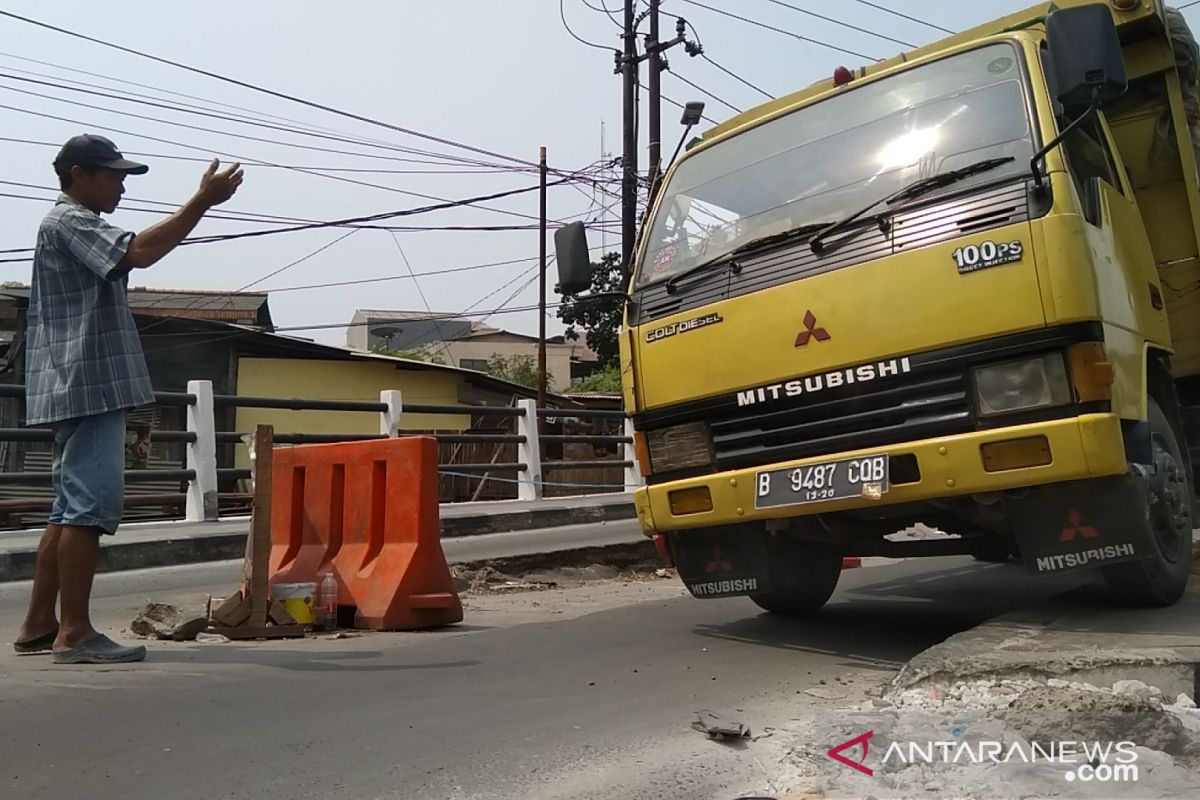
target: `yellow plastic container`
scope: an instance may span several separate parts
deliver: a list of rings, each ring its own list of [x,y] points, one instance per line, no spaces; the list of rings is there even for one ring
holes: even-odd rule
[[[317,583],[295,583],[293,584],[277,584],[272,587],[272,595],[274,600],[279,601],[297,623],[302,625],[313,624],[315,619],[313,611],[316,604]]]

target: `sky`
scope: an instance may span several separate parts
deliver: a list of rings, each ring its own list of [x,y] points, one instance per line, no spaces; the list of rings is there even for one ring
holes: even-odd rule
[[[248,165],[242,190],[220,211],[330,220],[420,207],[435,202],[404,191],[451,200],[532,187],[537,175],[446,162],[447,155],[523,170],[545,145],[551,169],[575,172],[621,152],[621,87],[610,49],[619,46],[618,27],[600,10],[605,2],[619,21],[619,0],[561,0],[561,11],[576,35],[606,50],[578,42],[564,27],[558,0],[404,0],[334,3],[309,0],[183,3],[125,0],[101,6],[82,0],[7,0],[5,10],[242,81],[504,156],[483,155],[328,113],[0,16],[0,136],[49,144],[0,141],[1,180],[46,188],[0,184],[0,193],[30,195],[36,200],[0,196],[0,249],[33,247],[37,225],[58,192],[51,164],[58,145],[78,132],[102,133],[151,166],[150,174],[128,178],[126,198],[182,204],[195,190],[205,163],[157,157],[252,159],[321,173]],[[182,247],[150,270],[135,272],[131,285],[178,289],[269,290],[273,320],[292,334],[340,345],[356,308],[446,312],[537,304],[536,260],[412,280],[408,272],[424,273],[538,256],[538,231],[397,231],[324,229]],[[789,0],[702,0],[663,0],[664,31],[673,31],[675,15],[690,22],[712,61],[776,96],[865,61],[833,47],[880,59],[919,46],[946,34],[886,12],[880,6],[956,31],[1031,5],[1011,0]],[[749,108],[766,98],[710,63],[675,49],[667,54],[673,71],[739,109]],[[579,182],[549,189],[549,218],[617,219],[614,200]],[[426,226],[529,225],[533,219],[466,207],[411,216],[395,224]],[[662,92],[680,102],[703,99],[708,116],[719,121],[734,112],[667,73]],[[536,334],[537,311],[499,312],[486,321],[499,327]],[[95,95],[137,92],[165,105],[190,104],[210,116],[188,114]],[[538,193],[529,191],[487,205],[537,218]],[[228,234],[272,226],[206,218],[193,235]],[[669,156],[680,134],[678,109],[663,103],[664,155]],[[160,217],[119,208],[110,221],[135,232]],[[317,130],[330,140],[240,123],[234,118],[255,117],[272,125]],[[0,281],[29,281],[29,263],[0,263]],[[619,235],[592,230],[590,244],[619,249]],[[719,9],[803,36],[807,41],[719,14]],[[66,79],[98,85],[83,92],[66,91]],[[789,4],[837,21],[823,20],[784,6]],[[551,265],[549,304],[557,302]],[[372,283],[295,288],[373,279]],[[417,155],[395,147],[421,149],[438,155]],[[393,172],[328,172],[332,168]],[[14,76],[55,84],[48,86],[16,80]],[[374,140],[379,146],[337,140]]]

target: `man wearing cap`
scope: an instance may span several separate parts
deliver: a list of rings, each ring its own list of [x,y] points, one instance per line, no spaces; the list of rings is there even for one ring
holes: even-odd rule
[[[144,659],[145,647],[122,647],[93,628],[88,610],[98,555],[100,535],[115,533],[123,512],[125,417],[128,409],[153,403],[154,395],[127,295],[129,271],[152,266],[179,245],[209,209],[232,198],[244,178],[238,163],[220,172],[215,159],[205,172],[195,195],[177,211],[136,235],[108,224],[100,215],[113,213],[122,198],[125,176],[146,174],[148,166],[125,159],[111,140],[94,134],[70,138],[53,162],[63,192],[39,227],[34,257],[27,329],[26,424],[53,427],[54,501],[47,528],[40,542],[29,611],[13,648],[20,654],[52,650],[55,663],[119,663]],[[56,600],[62,605],[56,618]]]

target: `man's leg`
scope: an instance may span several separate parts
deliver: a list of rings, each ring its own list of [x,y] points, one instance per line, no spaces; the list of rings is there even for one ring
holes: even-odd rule
[[[53,647],[55,663],[111,663],[139,660],[145,656],[145,647],[125,648],[97,633],[90,620],[89,604],[100,548],[100,535],[115,533],[123,513],[125,416],[123,411],[81,418],[63,447],[61,482],[64,503],[58,552],[59,584],[61,613],[59,633]]]
[[[24,622],[18,635],[17,642],[33,641],[59,628],[56,613],[59,585],[59,571],[58,552],[62,527],[53,523],[48,525],[40,541],[35,569],[30,605]]]
[[[54,499],[48,519],[48,525],[39,544],[29,610],[13,647],[19,652],[35,652],[50,648],[45,637],[58,632],[57,607],[59,583],[58,549],[61,536],[61,523],[68,499],[63,489],[63,458],[65,447],[75,430],[78,422],[71,420],[53,424],[54,438],[52,452],[52,479]]]
[[[97,564],[101,531],[95,528],[63,525],[57,555],[61,601],[61,613],[58,636],[53,649],[59,651],[75,648],[94,637],[97,633],[91,623],[89,608],[91,591]]]

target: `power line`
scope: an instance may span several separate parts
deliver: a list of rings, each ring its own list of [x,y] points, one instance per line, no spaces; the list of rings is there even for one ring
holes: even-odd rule
[[[607,8],[603,0],[596,0],[600,3],[600,7],[595,6],[586,0],[581,0],[582,3],[590,9],[599,13],[605,14],[612,23],[619,29],[623,30],[623,26],[616,18],[611,10]]]
[[[395,233],[419,233],[442,232],[477,233],[520,232],[539,230],[539,225],[534,223],[511,225],[403,225],[347,224],[334,223],[326,226],[332,228],[349,228],[355,230],[377,230]],[[206,219],[260,225],[270,225],[288,221],[321,223],[303,218],[292,220],[288,218],[266,219],[249,216],[241,216],[211,211],[206,215]],[[172,203],[173,208],[146,208],[121,204],[120,210],[133,213],[169,216],[180,206]],[[0,198],[21,200],[46,204],[52,202],[53,198],[5,192],[0,192]],[[11,252],[33,253],[34,248],[14,248]],[[186,244],[202,243],[190,239]],[[556,223],[552,228],[563,227]],[[575,216],[585,216],[587,212],[583,213]],[[20,260],[31,261],[31,257]],[[156,203],[160,201],[142,201]]]
[[[151,122],[212,134],[297,149],[382,160],[394,160],[391,156],[377,154],[356,152],[320,146],[260,137],[247,134],[190,124],[185,122],[130,112],[78,101],[26,89],[0,84],[0,89],[21,94]],[[76,88],[0,73],[0,78],[4,78],[43,85],[68,91],[81,92],[118,100],[203,116],[221,118],[217,115],[171,108],[165,105]],[[255,125],[269,129],[326,139],[333,138],[337,141],[346,141],[317,133],[309,133],[265,123],[241,123]],[[399,149],[400,152],[413,152],[406,149]],[[424,154],[421,150],[416,153]]]
[[[532,162],[379,120],[270,89],[216,73],[99,39],[0,9],[0,15],[88,42],[198,74],[243,88],[355,120],[444,145],[507,161],[533,166],[538,166]]]
[[[413,281],[416,289],[428,314],[433,315],[432,309],[409,261],[394,233],[390,235]],[[435,320],[434,327],[436,332],[442,345],[443,350],[446,354],[449,365],[453,366],[454,359],[450,351],[443,332],[439,323]]]
[[[576,34],[567,21],[565,14],[565,0],[560,0],[560,16],[563,26],[570,36],[580,43],[595,49],[600,49],[609,53],[613,52],[615,48],[605,46],[594,43],[583,38]]]
[[[661,92],[660,93],[661,99],[682,110],[686,108],[685,105]],[[715,125],[720,123],[706,115],[702,115],[702,118],[706,121]],[[638,86],[645,91],[645,86],[639,82]],[[4,108],[1,105],[0,108]]]
[[[378,277],[313,284],[269,288],[262,290],[271,293],[280,293],[383,283],[409,279],[410,275],[388,275]],[[454,267],[431,271],[414,273],[414,277],[429,277],[478,271],[524,263],[537,262],[538,256]],[[593,252],[605,249],[599,246],[594,246],[588,249]],[[533,267],[522,272],[521,276],[538,267],[536,263]],[[498,293],[520,277],[501,287]],[[490,296],[483,299],[490,299]]]
[[[732,110],[736,113],[742,113],[743,110],[724,100],[713,93],[699,86],[690,80],[674,71],[668,69],[667,73],[710,98],[724,105]]]
[[[345,131],[338,131],[327,127],[308,124],[295,119],[189,94],[151,85],[54,63],[0,51],[0,55],[19,61],[47,66],[63,71],[107,80],[112,82],[151,90],[159,93],[201,102],[213,107],[219,107],[246,112],[254,116],[303,125],[312,129],[345,134]],[[346,134],[363,141],[372,141],[382,144],[381,140],[373,140],[368,137]],[[447,154],[445,158],[454,158]]]
[[[683,0],[681,1],[730,18],[734,19],[812,44],[871,61],[878,61],[879,59],[849,49],[808,37],[727,11],[693,0]]]
[[[299,264],[312,258],[357,233],[359,229],[352,229],[330,242],[325,244],[304,256],[257,279],[237,289],[236,292],[240,293],[284,272]]]
[[[414,208],[330,221],[325,221],[242,233],[201,237],[185,240],[185,243],[211,242],[247,238],[340,226],[351,223],[370,222],[408,216],[470,205],[479,202],[500,199],[536,191],[539,187],[535,185],[526,187],[459,200],[450,201]],[[547,185],[560,185],[565,181],[561,179]]]
[[[422,162],[444,165],[462,165],[483,168],[525,171],[530,168],[490,163],[476,159],[454,156],[336,132],[323,131],[305,124],[285,125],[264,118],[231,113],[226,110],[195,105],[88,82],[11,67],[5,68],[20,75],[0,73],[1,78],[113,99],[188,114],[292,133],[369,148],[427,156],[433,159]],[[349,155],[368,155],[361,153],[345,153]],[[390,159],[408,161],[413,159]]]
[[[90,127],[94,127],[120,134],[208,153],[247,162],[256,160],[246,159],[236,154],[208,148],[204,148],[146,134],[124,130],[107,125],[94,125],[74,119],[12,106],[0,104],[0,108],[29,115]],[[364,186],[425,199],[444,201],[444,198],[359,180],[342,176],[323,173],[297,167],[274,164],[275,166],[300,173],[355,185]],[[539,219],[535,215],[484,206],[476,206],[484,210],[534,220]]]
[[[407,170],[380,168],[365,168],[275,164],[247,158],[241,162],[248,166],[318,172],[378,174],[486,174],[490,172],[501,173],[527,173],[532,171],[525,168],[513,167],[481,167],[473,169]],[[211,158],[197,157],[129,150],[122,150],[127,155],[149,158],[207,164],[211,162]],[[0,142],[5,142],[59,149],[62,143],[0,136]],[[403,162],[436,165],[444,162],[407,158],[392,157],[388,160]]]
[[[498,308],[493,310],[481,317],[478,321],[481,324],[503,310],[523,292],[529,288],[539,277],[535,274],[513,292]],[[540,310],[540,304],[529,307],[533,310]]]
[[[766,0],[766,1],[785,8],[852,30],[885,40],[909,48],[915,48],[914,44],[846,22],[811,11],[781,0]]]
[[[267,122],[247,120],[211,111],[191,109],[175,104],[131,97],[43,80],[0,72],[0,78],[99,97],[181,113],[320,139],[395,152],[400,152],[418,155],[444,157],[428,151],[384,143],[363,142],[353,138]],[[197,127],[193,129],[225,135],[343,155],[386,160],[403,160],[373,153],[366,153],[324,148],[246,136],[226,131],[216,131],[206,128]],[[445,161],[449,163],[491,168],[503,166],[466,158],[445,156]],[[73,102],[64,98],[32,92],[27,92],[34,96],[111,112],[108,108]],[[183,127],[193,127],[179,122],[150,117],[136,117],[142,119]],[[12,87],[1,87],[13,91],[23,91]]]
[[[527,193],[538,190],[539,185],[532,186],[465,200],[452,201],[414,208],[330,221],[320,221],[239,233],[214,235],[188,238],[181,242],[181,246],[205,243],[211,243],[286,233],[335,227],[343,227],[356,223],[372,222],[403,217],[469,205],[478,200],[492,200]],[[557,185],[563,183],[562,179],[547,185]],[[7,261],[1,263],[12,263]]]
[[[772,95],[731,70],[725,67],[717,62],[709,56],[704,47],[702,39],[694,24],[687,20],[683,20],[695,37],[700,51],[699,56],[722,72],[740,82],[744,85],[762,94],[769,99],[776,99]]]
[[[854,0],[860,4],[873,8],[903,19],[905,19],[948,34],[953,34],[957,32],[948,29],[919,18],[905,14],[882,5],[866,0]],[[1194,5],[1194,2],[1188,5]]]
[[[775,96],[721,65],[714,60],[706,53],[702,53],[701,57],[706,61],[719,70],[750,88],[758,92],[763,95],[768,99],[773,100]]]

